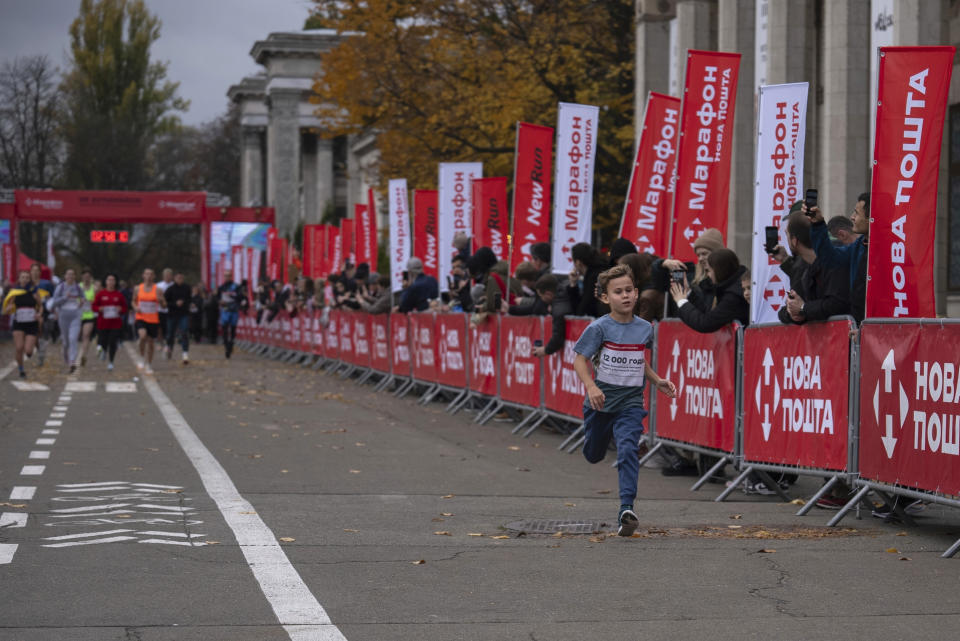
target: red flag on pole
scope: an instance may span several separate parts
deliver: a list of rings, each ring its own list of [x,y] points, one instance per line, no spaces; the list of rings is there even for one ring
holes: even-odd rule
[[[434,190],[416,190],[414,194],[414,232],[413,255],[421,259],[424,266],[424,273],[439,280],[438,226],[437,222],[438,200],[438,192]]]
[[[354,219],[345,219],[340,220],[341,255],[342,257],[338,270],[342,268],[343,263],[348,262],[355,264],[356,257],[354,250],[354,237],[355,223]],[[356,205],[356,207],[365,207],[365,205]]]
[[[551,205],[552,150],[554,131],[552,127],[522,123],[518,123],[516,145],[510,251],[510,274],[514,271],[519,263],[531,259],[530,248],[533,244],[549,241],[549,226]]]
[[[371,273],[377,271],[378,265],[378,250],[377,217],[376,200],[374,191],[371,187],[368,191],[368,201],[366,211],[366,216],[361,229],[358,233],[362,239],[365,245],[365,260],[359,262],[367,262],[370,268]]]
[[[627,197],[624,207],[619,236],[630,240],[640,252],[648,252],[664,257],[668,251],[670,215],[673,204],[674,189],[673,178],[676,169],[677,147],[681,99],[651,91],[648,96],[640,140],[638,144]]]
[[[706,228],[717,228],[726,240],[728,221],[728,206],[733,139],[733,123],[740,54],[708,51],[688,50],[681,120],[681,132],[677,163],[677,178],[671,247],[672,256],[683,261],[696,261],[693,243]]]
[[[936,317],[934,260],[938,178],[942,134],[955,51],[955,47],[885,47],[880,50],[878,93],[870,215],[866,317]]]
[[[491,177],[489,178],[474,178],[471,182],[472,195],[471,200],[473,211],[472,218],[474,249],[485,246],[492,249],[498,260],[506,258],[507,251],[506,222],[507,177]]]

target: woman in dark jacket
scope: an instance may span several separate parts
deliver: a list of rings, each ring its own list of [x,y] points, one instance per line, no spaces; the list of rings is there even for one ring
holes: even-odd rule
[[[609,308],[600,301],[596,295],[596,285],[599,274],[608,268],[608,262],[588,243],[576,243],[571,250],[571,254],[574,264],[574,269],[571,273],[567,291],[574,315],[579,316],[599,317],[609,312]],[[582,290],[577,284],[582,276],[583,281]]]
[[[741,279],[746,270],[740,263],[735,253],[728,249],[720,249],[712,252],[707,259],[705,267],[707,278],[703,280],[697,288],[691,290],[684,284],[673,282],[671,286],[671,295],[676,302],[679,309],[679,316],[685,324],[696,331],[703,333],[714,332],[734,321],[738,321],[745,326],[749,323],[749,305],[744,296]]]

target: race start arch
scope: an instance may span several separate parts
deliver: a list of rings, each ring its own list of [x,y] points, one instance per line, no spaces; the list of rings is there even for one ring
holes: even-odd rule
[[[22,222],[79,223],[177,224],[193,224],[201,226],[201,272],[206,280],[211,275],[211,224],[216,223],[255,223],[273,226],[275,222],[275,213],[272,207],[232,207],[210,206],[206,192],[128,191],[80,191],[14,190],[14,203],[0,203],[0,217],[10,221],[9,239],[3,248],[4,272],[16,265],[18,246],[17,225]]]

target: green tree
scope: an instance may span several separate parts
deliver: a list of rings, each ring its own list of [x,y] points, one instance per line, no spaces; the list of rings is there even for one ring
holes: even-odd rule
[[[178,83],[167,81],[166,63],[150,61],[150,47],[160,36],[160,21],[148,12],[143,0],[82,0],[79,14],[70,27],[71,55],[70,67],[62,84],[65,110],[64,132],[67,145],[66,182],[69,187],[91,189],[140,189],[145,186],[147,174],[147,155],[157,136],[175,125],[178,120],[174,112],[187,110],[188,103],[177,96]]]
[[[21,188],[48,188],[57,181],[62,158],[59,153],[61,145],[58,129],[59,95],[57,91],[57,71],[46,56],[32,56],[5,62],[0,69],[0,185]]]

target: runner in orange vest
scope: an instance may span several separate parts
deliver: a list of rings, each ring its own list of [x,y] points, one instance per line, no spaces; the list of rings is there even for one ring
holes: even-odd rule
[[[159,310],[166,305],[154,281],[155,276],[153,270],[148,268],[143,271],[143,283],[137,287],[134,294],[133,305],[135,312],[135,327],[138,337],[138,344],[140,359],[137,364],[137,368],[147,374],[153,374],[152,365],[154,350],[154,342],[159,334],[160,323]]]

